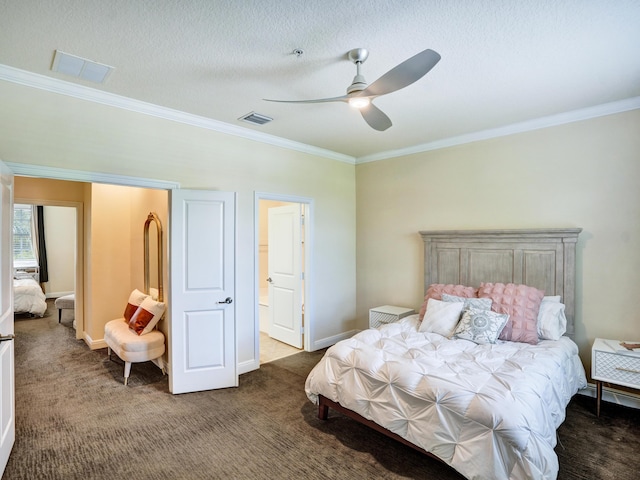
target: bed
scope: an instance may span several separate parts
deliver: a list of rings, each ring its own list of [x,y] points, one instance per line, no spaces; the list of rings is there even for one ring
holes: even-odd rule
[[[556,430],[564,420],[566,407],[573,395],[586,386],[586,378],[576,345],[570,338],[574,330],[575,294],[575,255],[577,238],[581,229],[420,232],[424,243],[426,308],[395,323],[364,331],[329,348],[323,358],[310,372],[305,385],[308,398],[318,406],[318,417],[327,420],[329,409],[334,409],[446,463],[468,479],[553,479],[557,477]],[[537,313],[541,315],[543,302],[557,312],[563,310],[565,325],[560,330],[533,341],[514,341],[521,330],[515,323],[510,326],[510,340],[493,339],[495,343],[470,341],[463,322],[476,307],[462,307],[468,300],[433,301],[435,288],[472,289],[477,295],[461,295],[474,300],[487,292],[497,310],[489,316],[499,324],[504,321],[501,296],[492,295],[492,288],[525,288],[539,300]],[[455,303],[462,319],[444,332],[432,322],[433,304],[450,310]],[[522,313],[515,307],[511,310],[514,321]],[[478,318],[490,315],[483,311]]]
[[[14,305],[14,313],[26,313],[42,317],[46,311],[47,307],[45,294],[32,273],[26,271],[16,270],[13,277]]]

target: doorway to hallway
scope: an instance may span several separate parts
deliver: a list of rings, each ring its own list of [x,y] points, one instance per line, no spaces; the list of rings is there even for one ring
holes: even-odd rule
[[[307,348],[310,323],[306,307],[308,298],[309,284],[308,268],[310,253],[310,205],[307,199],[262,194],[256,197],[256,287],[258,348],[260,364],[297,353]]]

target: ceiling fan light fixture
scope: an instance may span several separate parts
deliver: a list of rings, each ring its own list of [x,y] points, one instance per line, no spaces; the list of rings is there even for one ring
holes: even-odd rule
[[[351,97],[348,101],[349,105],[355,108],[360,109],[364,108],[370,104],[370,99],[367,97]]]

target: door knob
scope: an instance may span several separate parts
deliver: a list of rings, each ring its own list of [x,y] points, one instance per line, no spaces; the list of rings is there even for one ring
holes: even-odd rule
[[[233,300],[232,301],[231,297],[227,297],[224,301],[218,301],[217,304],[231,304]]]
[[[273,283],[273,279],[272,281],[271,277],[269,277],[265,280],[268,281],[266,282]]]

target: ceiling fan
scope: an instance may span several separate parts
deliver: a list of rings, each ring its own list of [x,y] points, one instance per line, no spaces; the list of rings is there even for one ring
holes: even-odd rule
[[[321,103],[342,101],[348,103],[359,110],[365,121],[376,130],[383,131],[391,127],[392,123],[388,116],[375,106],[372,102],[376,97],[397,91],[413,83],[421,78],[433,68],[441,58],[437,52],[427,49],[406,60],[390,70],[369,86],[360,72],[360,67],[368,57],[368,49],[358,48],[348,52],[348,57],[356,66],[357,72],[351,84],[347,89],[347,94],[342,96],[329,98],[306,100],[279,100],[263,99],[267,101],[285,103]]]

